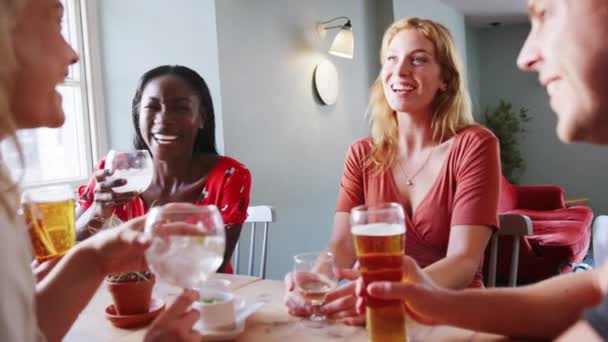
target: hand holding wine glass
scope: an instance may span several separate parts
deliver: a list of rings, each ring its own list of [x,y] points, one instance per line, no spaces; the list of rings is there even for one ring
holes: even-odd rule
[[[312,321],[324,321],[326,317],[322,314],[320,309],[325,302],[326,296],[337,284],[337,278],[335,272],[335,263],[333,254],[326,252],[314,252],[310,253],[304,253],[294,256],[294,270],[292,275],[295,286],[295,288],[306,302],[312,306],[312,313],[308,319]]]

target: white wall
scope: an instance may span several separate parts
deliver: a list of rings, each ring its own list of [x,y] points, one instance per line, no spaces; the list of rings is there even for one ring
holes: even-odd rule
[[[390,7],[383,1],[357,0],[280,0],[226,0],[216,2],[220,69],[226,148],[226,153],[244,162],[253,174],[252,204],[269,204],[277,207],[278,222],[272,225],[269,242],[268,277],[281,279],[292,266],[292,256],[297,253],[322,249],[329,241],[342,166],[348,146],[356,139],[367,134],[368,128],[364,117],[370,84],[377,75],[377,67],[370,70],[378,59],[378,42],[381,38],[382,30],[370,29],[369,23],[392,17],[381,11]],[[355,56],[353,60],[330,56],[327,51],[335,32],[322,41],[315,33],[315,22],[345,15],[351,18],[355,40]],[[337,103],[330,107],[320,105],[313,95],[312,78],[314,68],[322,59],[329,59],[337,67],[340,80],[340,91]]]
[[[132,149],[133,128],[131,117],[131,101],[135,91],[139,77],[147,70],[163,64],[179,64],[187,66],[199,72],[205,79],[210,89],[215,107],[218,150],[223,151],[223,130],[216,29],[214,0],[98,0],[98,5],[103,74],[105,89],[105,104],[110,147],[117,149]]]

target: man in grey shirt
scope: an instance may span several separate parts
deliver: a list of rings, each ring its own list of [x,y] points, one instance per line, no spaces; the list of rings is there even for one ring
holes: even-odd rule
[[[584,314],[584,318],[592,329],[596,331],[594,332],[605,340],[608,340],[608,299],[604,299],[604,301],[598,306],[588,310]],[[591,331],[582,323],[581,327],[579,327],[577,333],[574,328],[569,333],[572,338],[584,336],[588,338],[591,336],[593,336]],[[583,335],[584,333],[589,335]]]

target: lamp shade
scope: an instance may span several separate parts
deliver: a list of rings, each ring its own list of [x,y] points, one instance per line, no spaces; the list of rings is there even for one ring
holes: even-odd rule
[[[329,51],[330,54],[341,57],[346,58],[353,59],[354,43],[353,34],[352,30],[346,28],[342,28],[338,33],[334,39]]]

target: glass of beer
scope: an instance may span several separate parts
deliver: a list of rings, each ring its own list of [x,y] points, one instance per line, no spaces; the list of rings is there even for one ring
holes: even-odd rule
[[[386,204],[357,206],[351,210],[351,228],[360,269],[365,285],[375,281],[402,281],[402,257],[405,251],[405,218],[402,206],[396,203],[384,203]],[[369,340],[375,342],[406,341],[405,313],[400,300],[384,300],[368,297],[366,301],[366,326]]]
[[[337,277],[335,273],[335,260],[333,254],[328,252],[311,252],[299,254],[294,256],[294,268],[293,277],[296,289],[309,305],[311,305],[313,310],[309,319],[310,321],[321,322],[327,318],[320,311],[321,306],[324,304],[326,295],[337,286]]]
[[[75,220],[74,193],[69,185],[56,185],[52,186],[28,189],[22,194],[22,206],[24,219],[31,239],[36,259],[40,262],[43,262],[64,255],[75,243]]]

